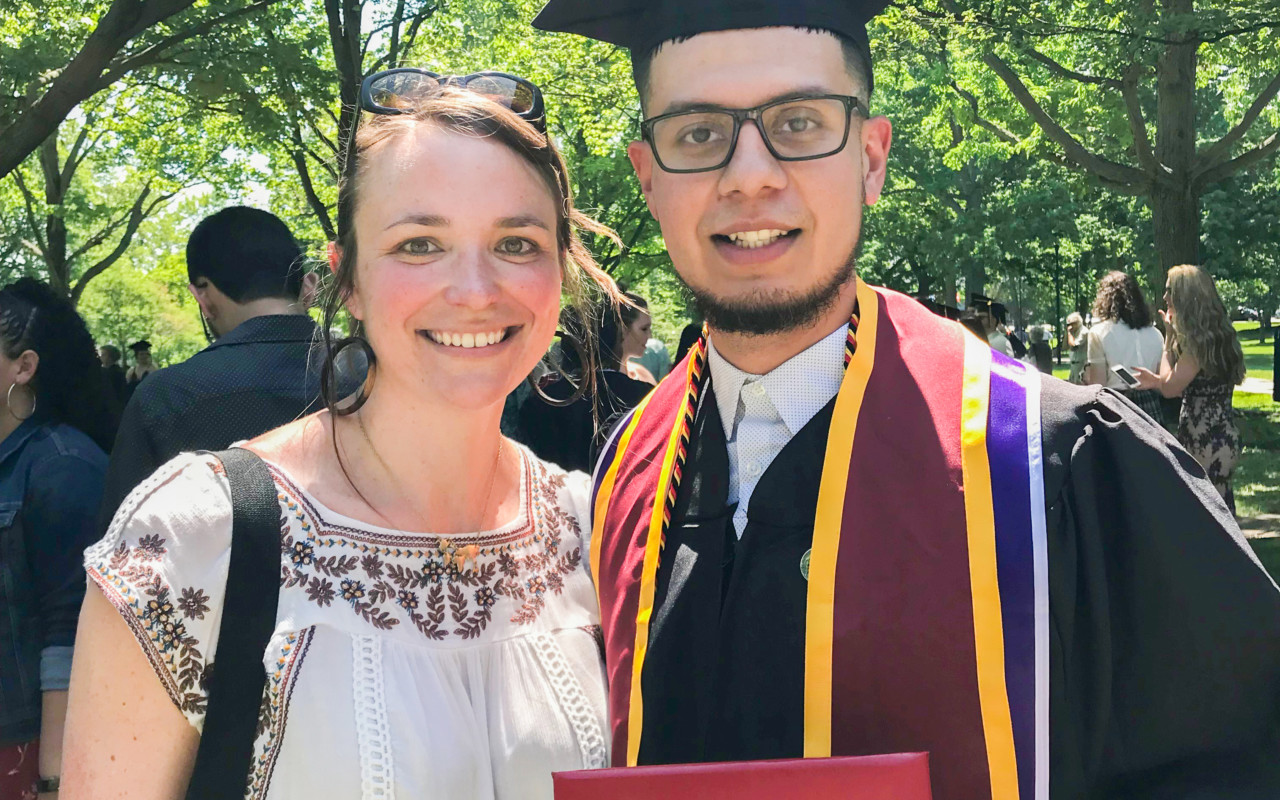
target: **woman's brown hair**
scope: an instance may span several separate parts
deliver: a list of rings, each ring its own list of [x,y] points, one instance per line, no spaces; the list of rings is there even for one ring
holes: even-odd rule
[[[1199,364],[1201,373],[1211,380],[1237,385],[1243,381],[1246,371],[1242,349],[1225,307],[1208,272],[1198,266],[1184,265],[1170,269],[1167,279],[1169,306],[1173,312],[1171,329],[1167,338],[1168,359],[1172,366],[1184,352],[1191,354]]]
[[[557,211],[556,236],[561,258],[563,287],[571,305],[585,318],[596,294],[617,300],[620,296],[614,281],[601,269],[579,236],[580,229],[612,239],[621,247],[617,234],[574,209],[568,172],[564,160],[548,136],[504,106],[466,89],[447,87],[421,102],[412,114],[395,115],[364,114],[347,157],[356,160],[339,186],[337,246],[340,254],[324,301],[322,333],[324,338],[328,375],[334,375],[331,328],[354,289],[358,257],[353,220],[360,193],[360,180],[365,166],[380,145],[421,125],[429,125],[464,136],[486,138],[506,147],[534,168],[552,194]],[[326,403],[331,413],[338,413],[335,392],[326,391]],[[594,362],[596,350],[594,342],[582,342],[589,361]],[[582,379],[590,381],[593,370],[584,370]]]
[[[1093,311],[1094,315],[1101,320],[1115,320],[1123,322],[1135,331],[1152,325],[1152,317],[1139,284],[1134,276],[1120,271],[1112,271],[1102,278],[1099,284]]]

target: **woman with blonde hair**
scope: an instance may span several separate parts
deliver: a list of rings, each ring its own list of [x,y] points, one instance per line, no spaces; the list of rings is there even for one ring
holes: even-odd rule
[[[264,584],[279,580],[277,604],[265,619],[262,647],[238,660],[219,650],[242,637],[223,621],[257,585],[236,581],[245,482],[228,481],[245,454],[182,454],[160,469],[125,501],[103,540],[85,554],[90,583],[72,678],[62,800],[113,796],[158,800],[228,781],[218,798],[551,798],[551,772],[607,765],[605,690],[597,604],[588,569],[588,478],[548,464],[499,433],[504,399],[542,360],[557,330],[562,291],[581,299],[588,287],[616,297],[616,289],[579,241],[578,228],[606,231],[574,211],[564,163],[545,131],[538,88],[523,79],[491,73],[449,78],[402,68],[365,79],[361,107],[372,115],[355,136],[355,176],[341,187],[339,239],[330,255],[335,279],[323,331],[343,305],[356,320],[357,335],[338,344],[366,352],[370,376],[353,400],[325,391],[328,408],[244,444],[259,460],[268,491],[249,498],[268,508]],[[248,665],[266,685],[251,698],[242,741],[221,741],[210,733],[222,700],[245,697],[224,676]],[[243,768],[204,769],[243,745]]]
[[[1159,374],[1143,369],[1135,370],[1141,388],[1158,390],[1165,397],[1182,396],[1183,400],[1177,431],[1177,439],[1200,464],[1233,513],[1236,509],[1230,479],[1240,455],[1240,435],[1234,420],[1232,401],[1234,388],[1246,377],[1243,352],[1224,305],[1209,274],[1199,266],[1183,265],[1169,270],[1164,297],[1166,308],[1162,313],[1169,334]]]

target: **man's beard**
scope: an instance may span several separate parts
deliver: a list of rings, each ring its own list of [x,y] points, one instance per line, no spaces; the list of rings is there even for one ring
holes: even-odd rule
[[[685,282],[698,310],[712,329],[725,333],[764,336],[787,332],[811,326],[827,313],[838,300],[843,289],[853,277],[861,241],[826,281],[803,293],[778,290],[753,293],[744,298],[721,298],[705,288],[695,287]]]

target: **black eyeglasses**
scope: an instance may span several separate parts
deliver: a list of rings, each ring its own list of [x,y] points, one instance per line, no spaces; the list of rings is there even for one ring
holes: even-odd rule
[[[719,170],[732,160],[743,122],[753,120],[771,154],[780,161],[800,161],[824,158],[838,153],[847,145],[853,111],[866,110],[859,98],[832,94],[799,97],[774,101],[749,109],[706,108],[681,111],[658,116],[642,122],[642,134],[652,147],[659,166],[665,171],[675,173],[692,173]]]
[[[507,73],[488,71],[459,76],[440,75],[420,68],[398,68],[371,74],[363,80],[360,93],[361,110],[376,114],[388,115],[413,113],[423,100],[446,86],[457,86],[482,95],[508,108],[533,125],[542,133],[546,132],[544,99],[539,87],[526,79]]]

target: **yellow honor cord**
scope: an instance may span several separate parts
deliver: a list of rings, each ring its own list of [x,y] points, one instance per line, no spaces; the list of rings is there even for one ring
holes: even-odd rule
[[[641,687],[643,664],[646,654],[656,586],[656,575],[662,544],[666,498],[680,441],[684,418],[690,399],[687,389],[677,411],[665,451],[654,501],[645,548],[641,579],[632,667],[627,738],[627,766],[637,766],[643,723],[643,701]],[[686,376],[686,382],[694,380],[693,369],[697,360],[690,356]]]
[[[613,460],[607,468],[594,502],[591,539],[589,547],[589,557],[592,577],[595,582],[597,598],[599,603],[600,564],[603,530],[618,471],[633,434],[652,396],[650,392],[636,408],[628,424],[620,436]]]
[[[859,413],[874,363],[879,298],[874,291],[859,279],[857,293],[860,318],[857,333],[857,346],[843,378],[836,400],[823,463],[809,567],[806,613],[804,710],[804,758],[831,756],[832,677],[834,602],[837,558],[851,455]]]
[[[993,800],[1016,800],[1019,796],[1016,760],[1006,682],[1002,615],[997,569],[993,498],[986,438],[992,351],[987,344],[972,336],[965,336],[964,374],[962,392],[961,437],[962,467],[974,627],[978,690]]]

